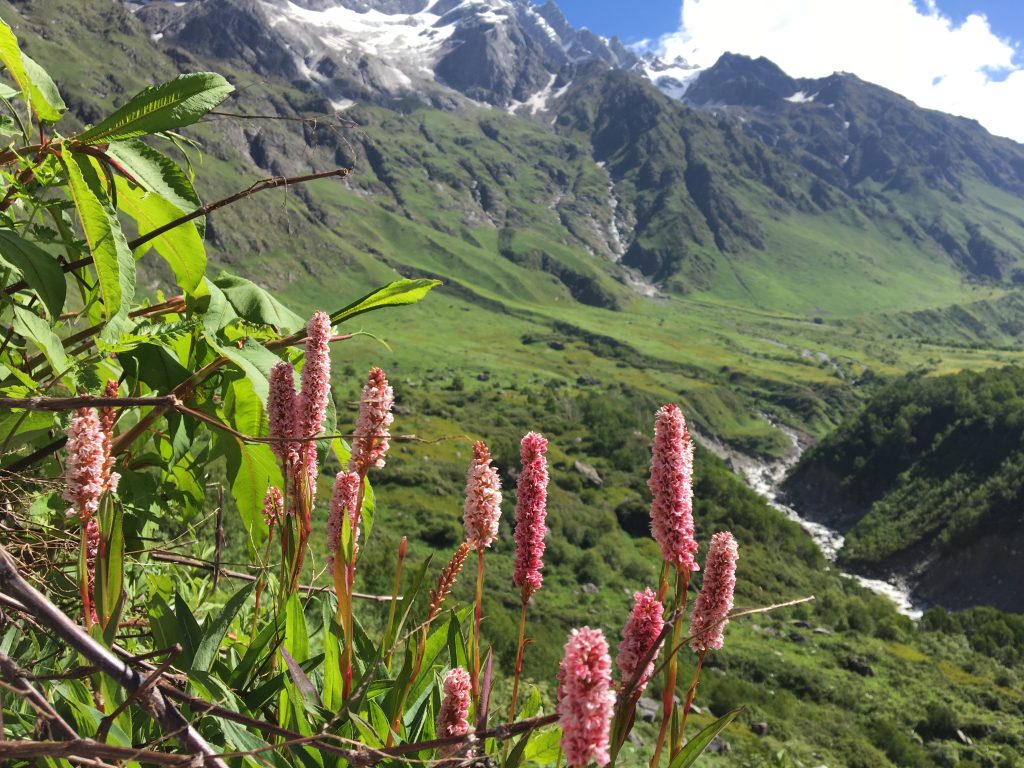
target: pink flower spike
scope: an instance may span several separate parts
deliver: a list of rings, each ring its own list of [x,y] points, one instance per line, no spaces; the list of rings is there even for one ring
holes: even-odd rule
[[[501,511],[500,506],[502,497],[500,489],[500,479],[496,468],[491,465],[491,459],[487,446],[481,441],[477,441],[473,447],[474,458],[470,465],[468,472],[464,513],[464,524],[470,549],[479,550],[490,547],[497,535]]]
[[[609,733],[616,698],[612,689],[611,666],[607,641],[601,631],[584,627],[572,630],[565,647],[565,653],[558,675],[557,711],[559,715],[559,723],[563,731],[561,746],[570,767],[575,768],[585,766],[593,759],[600,767],[609,763]]]
[[[651,511],[652,535],[661,547],[663,559],[681,569],[696,571],[700,568],[694,558],[699,546],[694,537],[694,525],[692,511],[692,476],[694,447],[687,430],[683,414],[677,405],[670,404],[662,407],[656,414],[655,433],[652,455],[651,475],[648,484],[653,496]]]
[[[268,403],[267,407],[270,436],[281,440],[271,443],[271,449],[285,467],[298,464],[299,448],[298,443],[283,440],[297,437],[298,427],[297,398],[294,383],[294,369],[291,363],[281,361],[274,365],[270,370]]]
[[[623,630],[623,641],[619,644],[616,662],[621,674],[621,681],[624,686],[631,682],[641,662],[657,641],[664,627],[663,608],[656,595],[649,587],[643,592],[634,592],[634,606]],[[660,648],[654,654],[639,678],[636,691],[637,695],[644,690],[654,670]]]
[[[438,739],[467,735],[470,729],[469,712],[471,700],[470,690],[471,686],[470,675],[464,668],[456,667],[447,674],[443,683],[443,698],[439,709],[436,734]],[[448,756],[458,751],[460,745],[456,744],[439,748],[440,756]]]
[[[389,448],[390,433],[388,428],[393,422],[392,408],[394,403],[394,393],[383,371],[376,367],[371,369],[361,395],[359,411],[352,448],[352,457],[349,464],[349,469],[365,474],[371,467],[382,468],[385,464],[385,456]]]
[[[341,546],[343,521],[347,515],[353,534],[354,549],[358,534],[358,528],[359,522],[356,508],[361,479],[357,473],[351,472],[339,472],[336,477],[331,500],[327,528],[328,550],[328,565],[329,571],[333,572],[335,557],[339,552]]]
[[[701,652],[711,649],[722,649],[724,629],[733,606],[738,550],[738,545],[730,532],[718,532],[712,537],[705,566],[705,573],[702,588],[694,605],[690,626],[690,634],[694,637],[689,644],[694,651]]]
[[[112,454],[113,430],[117,416],[115,407],[104,407],[98,409],[100,427],[104,437],[103,448],[105,458],[103,470],[103,475],[105,487],[112,492],[116,491],[121,475],[112,471],[114,462]],[[103,396],[107,398],[116,398],[118,394],[118,381],[110,378],[105,385]]]
[[[307,337],[305,345],[305,357],[301,375],[301,391],[298,399],[299,423],[299,437],[310,438],[320,434],[326,413],[330,390],[330,352],[331,324],[329,316],[325,312],[317,311],[312,316],[307,325]]]
[[[67,430],[65,484],[62,498],[72,505],[67,511],[68,516],[77,515],[83,524],[96,514],[101,496],[106,488],[104,473],[107,458],[104,449],[105,441],[101,425],[93,408],[83,408],[76,411]]]
[[[513,581],[516,586],[522,587],[524,596],[527,600],[542,584],[543,555],[545,550],[547,486],[549,479],[545,454],[549,442],[539,434],[530,431],[521,441],[521,472],[517,483],[516,524],[514,535],[516,546],[515,568]]]
[[[265,494],[262,512],[265,524],[270,528],[280,520],[284,513],[284,503],[281,491],[277,486],[269,486]]]

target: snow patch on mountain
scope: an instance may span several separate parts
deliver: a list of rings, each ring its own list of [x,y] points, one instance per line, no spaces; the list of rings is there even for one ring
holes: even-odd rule
[[[638,68],[656,87],[671,98],[681,101],[690,87],[705,69],[687,63],[682,57],[676,57],[673,61],[667,62],[655,56],[648,54],[641,62]]]

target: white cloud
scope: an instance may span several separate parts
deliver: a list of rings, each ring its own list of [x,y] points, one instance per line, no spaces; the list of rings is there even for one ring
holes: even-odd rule
[[[681,29],[661,38],[656,47],[662,57],[682,56],[694,65],[709,66],[725,51],[769,58],[794,77],[821,77],[841,70],[899,92],[922,106],[977,119],[991,132],[1024,142],[1024,66],[1015,63],[1020,44],[997,37],[982,14],[971,14],[959,25],[943,15],[930,0],[923,11],[910,0],[682,0]]]

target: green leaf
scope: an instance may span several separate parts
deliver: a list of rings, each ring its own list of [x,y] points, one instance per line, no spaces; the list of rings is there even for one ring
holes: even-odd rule
[[[185,213],[190,213],[199,208],[202,204],[189,178],[179,166],[167,156],[138,139],[111,142],[107,148],[106,153],[121,170],[131,175],[133,181],[147,191],[158,195]],[[205,232],[206,218],[200,215],[186,225],[195,228],[202,237]]]
[[[207,341],[222,355],[228,358],[243,371],[251,384],[253,390],[262,403],[266,402],[269,395],[269,381],[270,369],[277,363],[281,362],[281,358],[253,339],[247,337],[239,347],[231,343],[222,343],[208,337]]]
[[[403,279],[391,283],[368,294],[335,313],[331,317],[332,324],[337,324],[363,313],[390,306],[407,305],[417,303],[435,286],[441,285],[441,281],[430,279]]]
[[[62,161],[67,171],[69,183],[68,188],[78,214],[99,280],[102,295],[109,319],[116,315],[125,313],[134,296],[135,284],[135,262],[114,210],[109,201],[95,169],[88,157],[73,153],[64,153]]]
[[[736,718],[743,708],[741,707],[727,713],[707,726],[685,744],[681,751],[671,761],[669,768],[688,768],[693,765],[700,756],[707,748],[715,737]]]
[[[31,311],[15,304],[13,328],[16,332],[35,343],[43,354],[55,374],[59,374],[68,368],[69,361],[65,353],[61,339],[51,330],[49,324]]]
[[[343,640],[340,627],[335,619],[335,612],[332,603],[325,596],[321,603],[322,618],[324,633],[324,648],[325,658],[323,688],[323,698],[325,707],[331,711],[336,711],[344,704],[343,691],[343,680],[340,668],[340,651]]]
[[[185,223],[169,230],[149,241],[174,272],[177,284],[188,294],[197,288],[204,276],[207,262],[203,241],[195,227]],[[157,194],[151,193],[121,177],[115,177],[118,208],[128,214],[137,223],[140,233],[154,231],[181,217],[184,212],[175,205]]]
[[[263,501],[268,485],[283,487],[282,477],[276,459],[267,444],[246,444],[224,433],[218,433],[217,438],[227,458],[227,470],[232,495],[247,533],[248,546],[253,554],[267,537],[266,526],[262,517]]]
[[[161,346],[144,343],[117,355],[122,367],[135,374],[136,378],[152,389],[154,393],[167,394],[191,375],[168,350]]]
[[[10,230],[0,230],[0,260],[16,270],[44,304],[51,318],[56,318],[62,310],[66,299],[66,283],[65,276],[58,262],[48,253],[33,243],[20,237]]]
[[[559,727],[533,734],[524,751],[524,758],[529,763],[544,765],[555,763],[561,754],[560,744],[562,732]]]
[[[192,666],[194,670],[208,673],[217,657],[219,649],[236,615],[255,588],[255,582],[250,582],[235,593],[220,611],[215,614],[206,629],[196,651]]]
[[[212,282],[221,289],[232,306],[241,318],[254,323],[275,326],[289,332],[293,332],[305,326],[306,321],[276,300],[271,294],[250,281],[243,278],[227,274],[223,274]]]
[[[35,61],[21,52],[17,39],[9,26],[0,18],[0,61],[7,69],[10,76],[17,84],[32,108],[41,120],[51,122],[59,120],[66,108],[52,79]]]
[[[175,129],[192,124],[222,101],[235,88],[221,76],[215,73],[201,72],[182,75],[161,85],[149,87],[137,94],[126,104],[98,124],[75,137],[79,142],[92,144],[101,142],[119,140]]]
[[[217,333],[237,318],[235,311],[228,302],[222,290],[208,279],[204,277],[202,284],[189,298],[194,304],[194,311],[201,315],[203,327],[208,337],[216,337]]]
[[[108,644],[112,643],[118,626],[125,597],[124,588],[124,554],[125,546],[123,526],[123,511],[121,505],[117,502],[112,493],[105,493],[101,500],[98,516],[101,541],[95,565],[95,588],[96,610],[100,624],[103,629],[104,638]]]
[[[293,683],[300,694],[305,705],[310,709],[322,708],[323,704],[315,687],[300,666],[284,648],[280,648],[279,652],[284,660]]]
[[[174,598],[174,612],[179,628],[183,650],[182,655],[182,662],[186,668],[190,667],[201,641],[203,633],[201,628],[181,594],[176,592]]]

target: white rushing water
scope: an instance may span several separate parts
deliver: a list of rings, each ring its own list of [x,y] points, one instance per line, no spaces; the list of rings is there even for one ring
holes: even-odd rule
[[[776,462],[764,462],[729,452],[732,463],[751,488],[761,495],[776,509],[801,526],[812,538],[829,561],[834,563],[844,541],[844,535],[824,525],[802,517],[796,509],[779,501],[779,488],[789,469],[799,460],[804,448],[797,433],[781,425],[773,424],[789,437],[793,445],[793,450],[786,458]],[[889,598],[896,606],[900,613],[915,620],[923,615],[923,607],[913,599],[908,586],[903,582],[874,579],[843,572],[843,576],[854,580],[871,591]],[[721,446],[711,448],[721,454]]]

